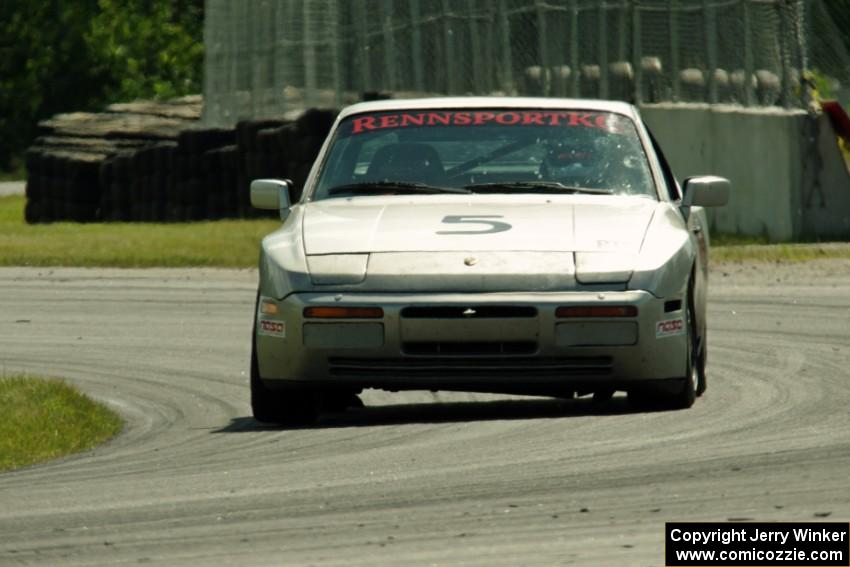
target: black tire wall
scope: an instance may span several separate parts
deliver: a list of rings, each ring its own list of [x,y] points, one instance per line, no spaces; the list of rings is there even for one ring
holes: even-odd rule
[[[239,122],[233,129],[203,128],[199,125],[201,97],[186,97],[175,101],[159,103],[142,101],[111,106],[99,114],[76,113],[57,116],[40,124],[40,136],[26,154],[27,181],[25,215],[26,223],[42,223],[62,221],[85,222],[177,222],[277,215],[255,210],[250,206],[249,189],[251,180],[261,178],[290,178],[298,189],[292,199],[298,199],[308,172],[337,114],[336,110],[309,109],[295,120],[256,120]]]

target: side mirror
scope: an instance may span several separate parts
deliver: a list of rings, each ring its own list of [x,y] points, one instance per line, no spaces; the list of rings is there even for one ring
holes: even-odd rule
[[[292,180],[262,179],[251,181],[250,190],[250,198],[252,206],[259,209],[268,210],[280,210],[281,220],[285,220],[291,206],[290,195],[290,191],[293,185]]]
[[[682,206],[686,207],[695,206],[707,207],[722,206],[728,203],[731,184],[729,180],[725,178],[714,176],[700,176],[688,178],[684,181]]]

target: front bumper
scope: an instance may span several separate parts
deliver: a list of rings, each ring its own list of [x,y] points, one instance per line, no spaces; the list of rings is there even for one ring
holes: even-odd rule
[[[289,382],[329,383],[388,389],[427,389],[517,391],[554,387],[591,390],[602,387],[622,387],[637,381],[685,377],[687,340],[681,298],[660,299],[645,291],[616,292],[506,293],[467,294],[435,293],[297,293],[279,301],[263,296],[260,300],[277,304],[276,315],[257,314],[256,343],[260,375],[269,387],[284,386]],[[306,306],[380,307],[384,313],[381,319],[308,319],[303,316]],[[615,306],[636,306],[636,317],[556,317],[558,307]]]

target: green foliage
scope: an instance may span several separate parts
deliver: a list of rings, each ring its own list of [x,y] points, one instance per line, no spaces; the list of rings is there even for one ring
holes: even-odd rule
[[[45,0],[38,2],[23,0],[3,0],[0,4],[0,168],[8,169],[11,154],[22,150],[33,137],[37,120],[65,109],[90,107],[98,98],[95,86],[104,79],[92,74],[88,66],[91,56],[83,35],[88,21],[96,8],[95,0],[64,1],[60,0]]]
[[[814,92],[812,94],[815,100],[829,100],[834,98],[833,88],[834,80],[826,74],[817,69],[805,72],[805,76],[814,88]]]
[[[13,156],[22,152],[35,137],[37,122],[60,112],[83,110],[99,110],[107,103],[143,98],[163,98],[199,92],[203,53],[202,38],[203,0],[1,0],[0,5],[0,169],[8,169]]]
[[[99,11],[92,20],[85,40],[94,53],[94,61],[99,65],[96,69],[113,80],[107,87],[106,97],[110,100],[125,100],[139,98],[168,98],[200,91],[200,83],[203,48],[201,40],[201,8],[172,0],[99,0]]]

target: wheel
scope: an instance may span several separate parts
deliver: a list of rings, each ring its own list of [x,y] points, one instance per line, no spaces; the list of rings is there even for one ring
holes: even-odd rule
[[[686,409],[692,406],[700,389],[704,390],[701,379],[704,372],[701,368],[699,346],[696,337],[696,326],[693,314],[693,294],[689,285],[685,316],[686,350],[687,357],[685,377],[671,380],[664,380],[657,384],[629,391],[628,396],[629,403],[637,408],[664,409]]]

